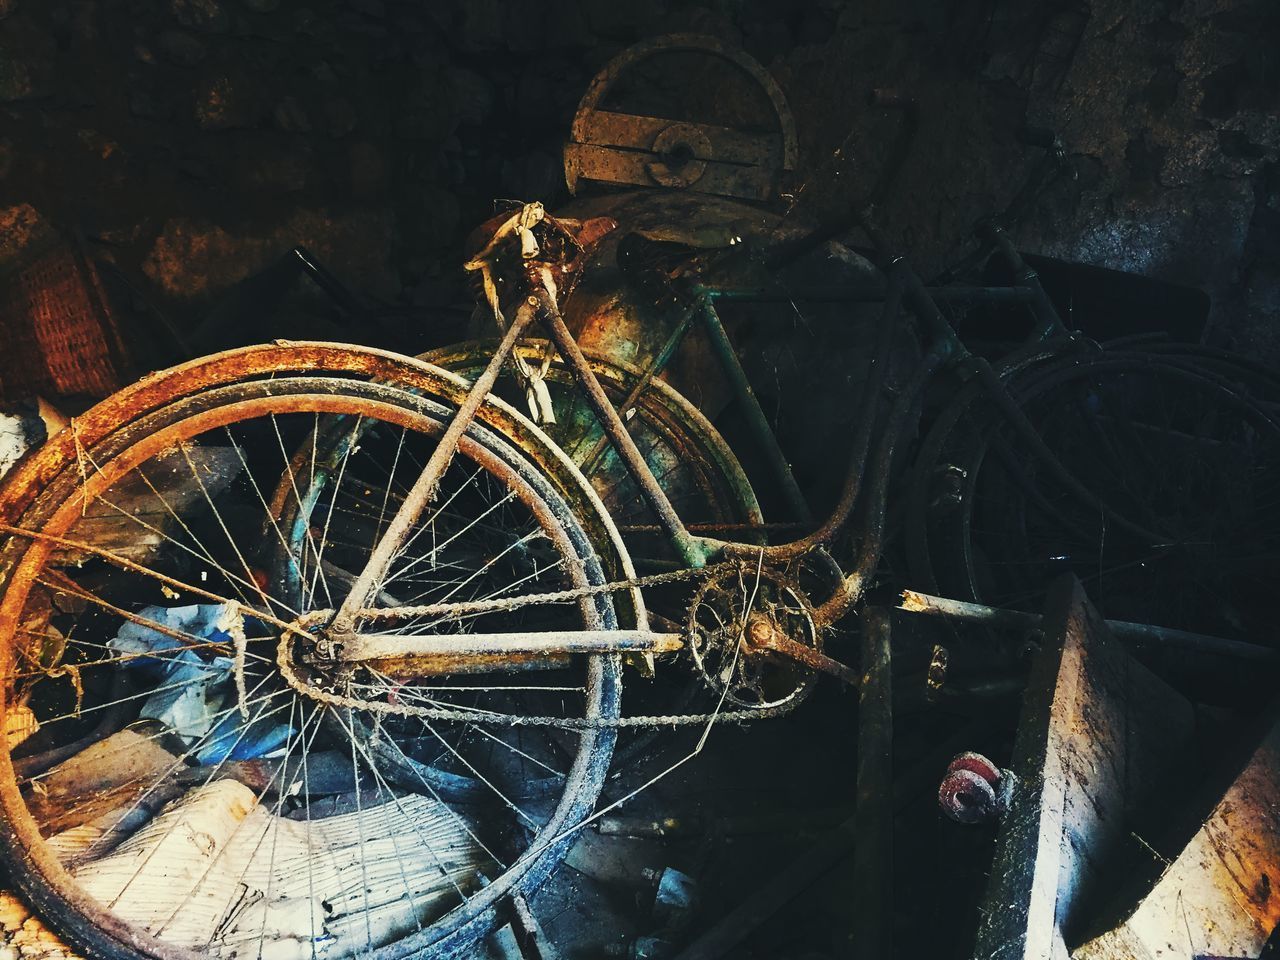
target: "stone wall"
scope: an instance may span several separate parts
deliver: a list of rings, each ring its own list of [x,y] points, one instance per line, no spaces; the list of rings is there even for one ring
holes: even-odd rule
[[[13,258],[36,221],[82,229],[158,304],[184,322],[200,317],[227,288],[302,242],[357,288],[390,302],[430,305],[466,296],[457,270],[462,236],[502,197],[564,201],[559,149],[584,86],[608,58],[639,38],[677,30],[708,32],[742,45],[769,68],[790,99],[800,134],[808,204],[832,209],[876,179],[900,120],[864,105],[870,86],[895,86],[921,101],[920,136],[883,211],[897,240],[929,269],[959,252],[972,219],[1007,203],[1036,157],[1012,135],[1023,117],[1059,130],[1077,178],[1057,183],[1019,230],[1027,248],[1205,286],[1215,295],[1214,337],[1280,356],[1280,275],[1274,257],[1280,242],[1276,40],[1280,8],[1271,0],[985,0],[850,0],[657,2],[450,0],[0,0],[0,264]],[[843,143],[848,164],[834,177],[827,158]]]

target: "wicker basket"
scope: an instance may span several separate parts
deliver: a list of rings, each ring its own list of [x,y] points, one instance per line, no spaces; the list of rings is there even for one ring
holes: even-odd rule
[[[77,244],[61,241],[45,247],[0,281],[0,398],[10,401],[38,396],[54,399],[76,396],[102,398],[120,388],[129,378],[125,347],[96,270]]]

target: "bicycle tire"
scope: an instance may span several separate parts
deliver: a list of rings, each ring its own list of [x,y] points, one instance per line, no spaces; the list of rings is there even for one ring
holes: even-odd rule
[[[77,444],[79,455],[108,473],[125,470],[129,460],[154,447],[156,437],[173,438],[202,411],[218,417],[231,397],[253,397],[261,405],[291,401],[290,391],[319,391],[327,412],[354,395],[373,399],[400,419],[434,417],[438,426],[448,409],[395,385],[312,377],[244,380],[210,388],[167,404],[159,400],[164,391],[152,391],[156,401],[142,404],[146,412],[115,430],[105,430],[86,444]],[[37,909],[75,945],[99,956],[176,956],[183,952],[100,910],[52,857],[19,788],[12,759],[6,750],[0,796],[7,815],[4,847],[14,875]],[[564,851],[564,841],[551,841],[535,855],[521,860],[462,907],[456,908],[422,932],[376,951],[379,956],[400,956],[411,950],[427,956],[449,956],[488,930],[495,921],[498,899],[513,891],[530,891],[546,878]],[[88,489],[72,461],[57,469],[57,449],[40,464],[29,464],[21,473],[46,476],[38,491],[5,489],[1,495],[10,505],[5,518],[16,526],[37,525],[45,532],[76,529],[75,498]],[[50,570],[52,554],[43,541],[12,537],[4,548],[2,619],[9,629],[5,716],[14,706],[16,651],[13,631],[30,596],[31,570]],[[604,731],[583,735],[582,763],[575,767],[576,784],[547,820],[558,831],[571,825],[589,809],[603,777],[613,734]],[[473,454],[482,449],[519,467],[528,488],[545,500],[560,502],[559,516],[574,517],[544,475],[544,469],[481,427],[467,441]],[[591,660],[594,709],[616,714],[619,685],[616,658],[594,656]],[[573,539],[594,582],[603,582],[604,571],[591,552],[591,537],[577,524]],[[616,623],[610,602],[604,598],[595,605],[608,622]],[[431,381],[436,374],[411,364],[403,372]],[[349,366],[361,366],[368,357],[349,357]],[[437,387],[448,390],[452,381],[445,377]],[[111,481],[102,480],[102,489],[114,489]],[[570,487],[576,480],[559,478]]]

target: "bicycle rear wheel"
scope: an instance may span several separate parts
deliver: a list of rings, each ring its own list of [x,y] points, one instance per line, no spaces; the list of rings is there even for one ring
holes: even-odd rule
[[[98,956],[449,956],[491,929],[504,896],[531,892],[551,872],[599,791],[611,753],[621,690],[617,657],[592,655],[530,671],[524,663],[455,664],[425,676],[335,671],[311,661],[295,663],[316,689],[357,701],[344,707],[300,691],[282,678],[277,658],[297,655],[280,626],[331,600],[351,532],[386,518],[396,485],[367,486],[392,450],[409,459],[427,456],[453,408],[396,385],[357,379],[345,373],[241,381],[152,405],[141,417],[78,448],[78,461],[47,472],[39,490],[7,518],[18,529],[1,554],[0,622],[6,743],[0,750],[0,789],[6,859],[33,906],[77,946]],[[394,567],[381,595],[413,583],[463,596],[510,597],[605,582],[603,567],[573,507],[541,466],[481,425],[465,438],[441,488],[444,496],[414,531],[417,546],[434,536],[433,550],[409,551]],[[567,604],[523,606],[478,617],[415,626],[430,631],[612,628],[618,621],[607,593]],[[293,559],[269,494],[278,487],[318,490],[324,515],[308,514],[306,563]],[[334,430],[359,440],[342,446],[328,497],[310,476],[281,485],[301,444]],[[385,757],[420,758],[429,749],[488,788],[464,801],[446,798],[407,761],[392,775]],[[456,711],[459,720],[383,719],[376,705],[427,704]],[[539,801],[516,799],[511,788],[535,770],[556,773],[561,789]],[[530,713],[581,722],[586,728],[527,736],[517,724]],[[349,495],[379,506],[352,513]]]
[[[1106,616],[1269,643],[1271,619],[1264,606],[1280,565],[1280,428],[1263,407],[1218,375],[1158,356],[1104,353],[1078,361],[1043,364],[1025,371],[1007,383],[1010,393],[1064,469],[1091,493],[1092,503],[1073,492],[991,403],[978,393],[930,433],[913,472],[914,578],[924,587],[952,597],[1038,611],[1046,583],[1060,572],[1075,572]]]

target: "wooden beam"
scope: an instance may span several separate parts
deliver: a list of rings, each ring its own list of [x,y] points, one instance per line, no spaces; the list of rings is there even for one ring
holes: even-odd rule
[[[1031,674],[1011,765],[1017,780],[1008,816],[1002,824],[978,933],[975,956],[981,960],[1063,960],[1067,955],[1063,932],[1079,924],[1081,894],[1105,875],[1106,862],[1127,838],[1127,821],[1148,787],[1175,764],[1192,731],[1194,719],[1191,705],[1126,653],[1112,637],[1075,578],[1068,576],[1051,586],[1043,622],[1044,643]]]
[[[1280,710],[1273,709],[1268,717],[1269,727],[1251,759],[1177,858],[1163,872],[1153,886],[1118,926],[1090,940],[1071,954],[1074,960],[1166,960],[1197,957],[1258,957],[1280,920]]]

